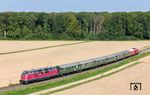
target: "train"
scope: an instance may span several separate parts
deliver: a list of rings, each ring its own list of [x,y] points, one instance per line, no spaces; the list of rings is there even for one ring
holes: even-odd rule
[[[84,71],[89,69],[98,67],[104,65],[105,65],[121,60],[138,54],[139,53],[139,49],[135,48],[131,48],[133,49],[123,51],[113,54],[105,56],[95,58],[82,61],[78,62],[71,63],[57,66],[49,67],[40,68],[36,69],[26,70],[22,72],[20,82],[22,84],[27,84],[35,82],[40,81],[51,79],[57,77],[61,77],[66,75],[76,73],[74,72],[79,72]]]

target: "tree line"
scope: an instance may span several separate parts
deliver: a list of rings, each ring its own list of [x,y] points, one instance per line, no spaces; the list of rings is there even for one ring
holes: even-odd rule
[[[116,12],[112,13],[104,12],[81,12],[77,13],[73,12],[55,13],[48,13],[40,12],[42,13],[34,12],[1,12],[0,15],[0,39],[22,40],[146,40],[150,39],[150,12]]]

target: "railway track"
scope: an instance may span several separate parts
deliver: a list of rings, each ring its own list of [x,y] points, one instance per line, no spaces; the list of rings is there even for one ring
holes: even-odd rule
[[[6,87],[4,87],[0,88],[0,94],[2,92],[14,90],[27,88],[28,87],[35,86],[36,85],[37,86],[41,84],[45,84],[50,82],[60,80],[73,76],[85,73],[96,70],[102,68],[106,67],[107,66],[111,66],[113,64],[119,64],[119,62],[124,61],[122,60],[120,61],[119,61],[112,63],[108,65],[100,66],[94,69],[92,69],[78,73],[73,74],[62,77],[59,77],[52,79],[44,81],[37,82],[26,85],[24,85],[18,84]],[[150,47],[146,48],[140,49],[140,53],[149,52],[150,52]]]
[[[78,44],[87,43],[91,41],[84,41],[75,43],[64,44],[52,46],[49,46],[37,48],[28,49],[24,50],[13,51],[0,53],[0,55],[4,55],[17,53],[24,52],[32,51],[45,49],[59,47],[67,46],[74,45]]]

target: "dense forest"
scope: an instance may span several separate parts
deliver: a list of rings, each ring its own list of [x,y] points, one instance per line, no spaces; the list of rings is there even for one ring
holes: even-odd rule
[[[60,13],[47,13],[41,12],[43,13],[33,12],[4,12],[0,13],[0,39],[21,40],[146,40],[150,39],[150,12],[116,12],[112,13],[102,12],[82,12],[76,13],[72,12]]]

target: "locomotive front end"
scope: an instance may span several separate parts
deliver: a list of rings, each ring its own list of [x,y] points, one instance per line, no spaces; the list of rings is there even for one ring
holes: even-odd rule
[[[20,83],[25,84],[26,84],[30,81],[28,81],[29,77],[28,79],[29,75],[29,72],[27,71],[23,71],[23,73],[21,75]]]
[[[135,48],[132,48],[131,50],[130,48],[130,52],[131,56],[134,55],[138,54],[139,53],[139,49]]]

